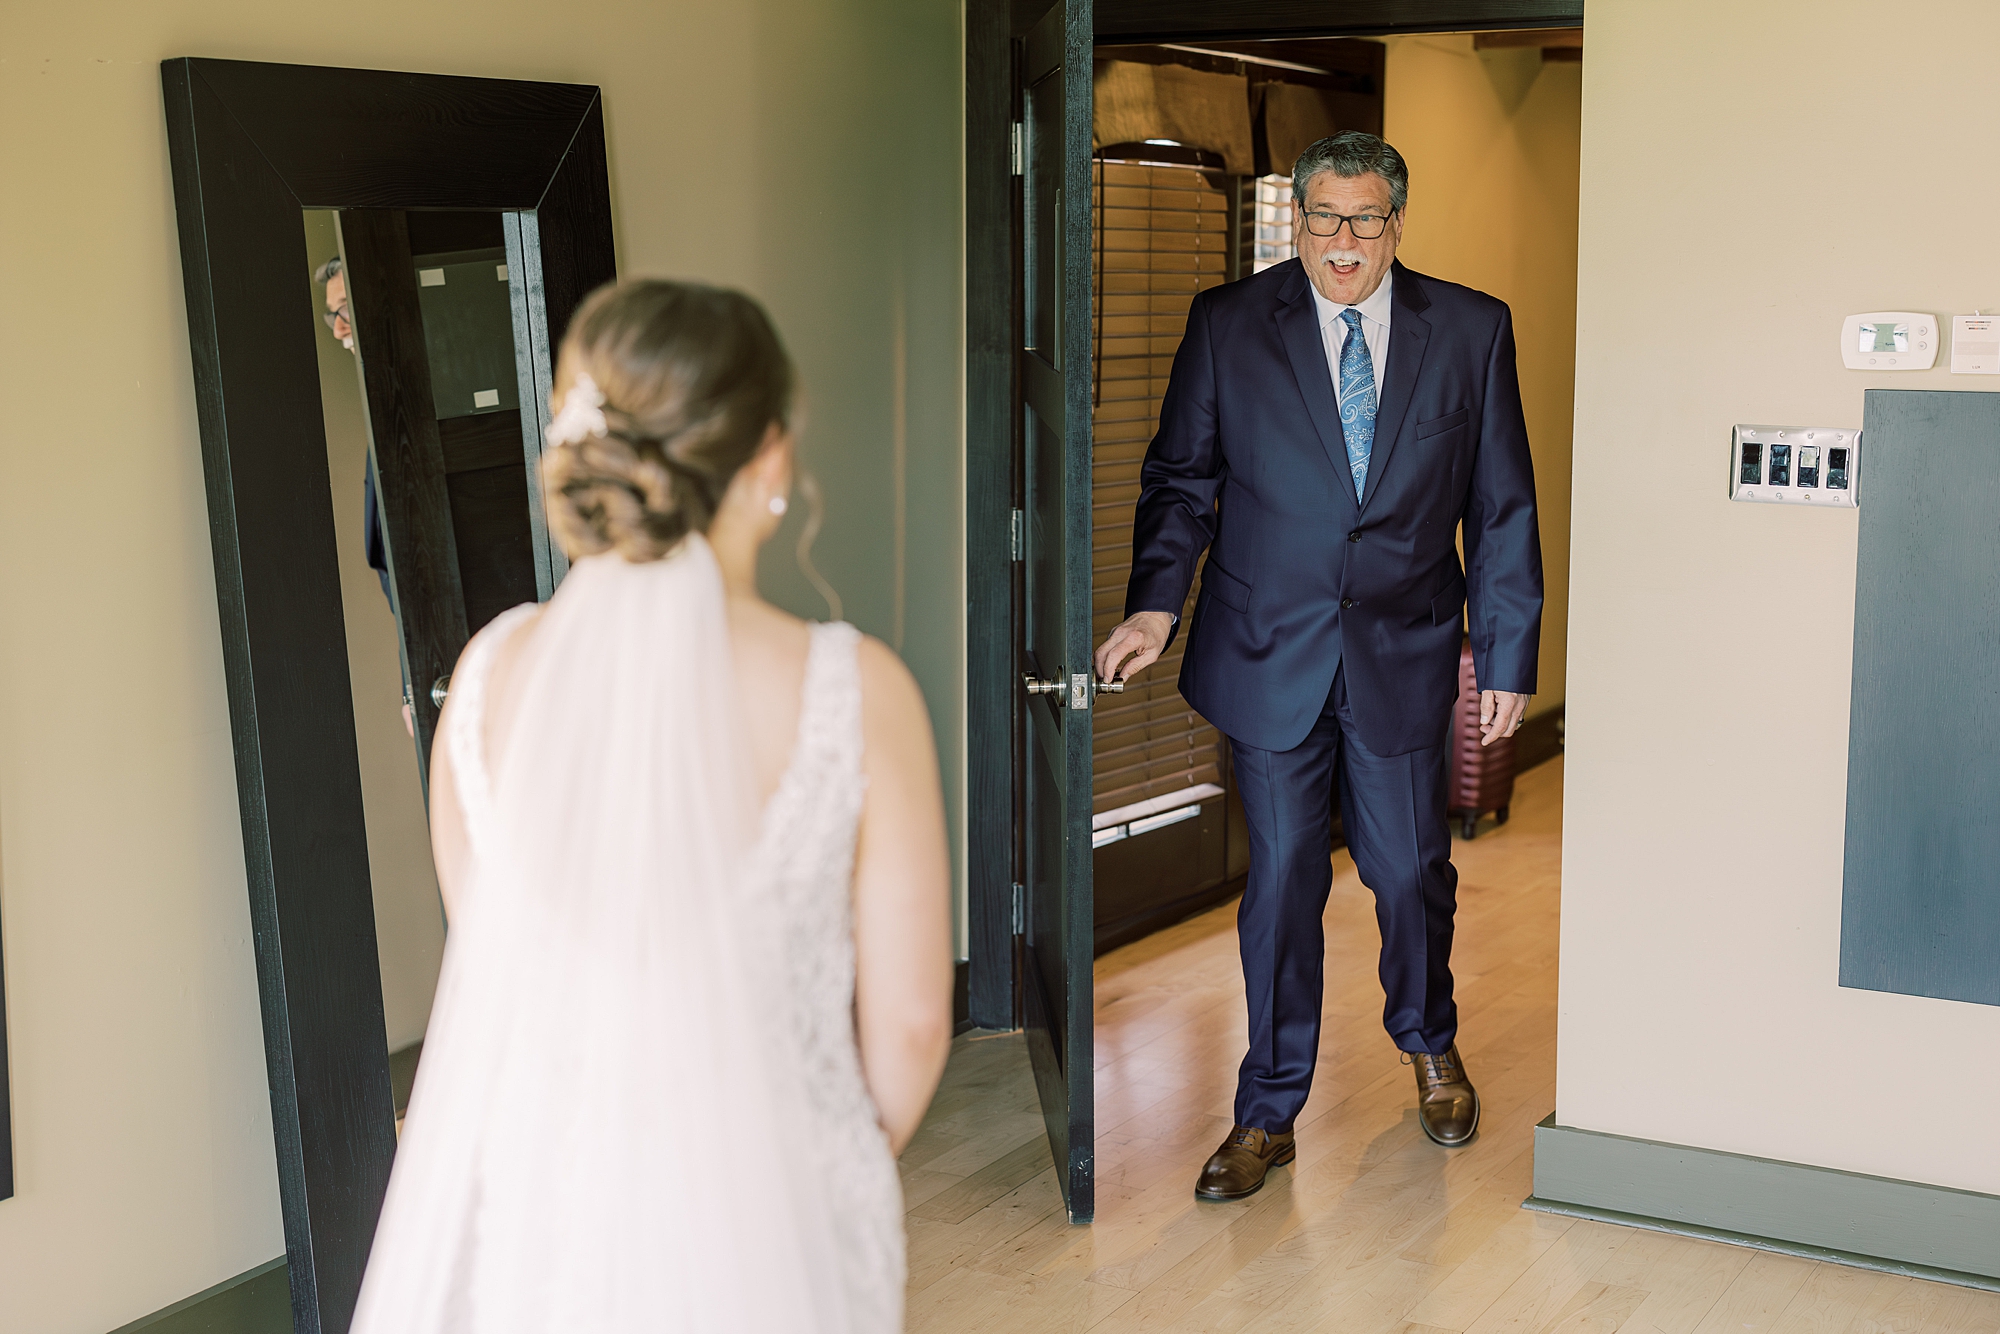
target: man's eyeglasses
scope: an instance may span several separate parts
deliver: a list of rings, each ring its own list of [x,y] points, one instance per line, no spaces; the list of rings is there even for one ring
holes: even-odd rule
[[[321,316],[329,329],[335,329],[337,320],[345,320],[352,328],[352,318],[348,304],[344,302],[337,309],[324,311]]]
[[[1343,223],[1347,225],[1354,238],[1360,240],[1376,239],[1383,235],[1390,217],[1384,215],[1368,214],[1349,216],[1326,211],[1305,211],[1304,215],[1308,232],[1317,237],[1330,238],[1338,235]]]

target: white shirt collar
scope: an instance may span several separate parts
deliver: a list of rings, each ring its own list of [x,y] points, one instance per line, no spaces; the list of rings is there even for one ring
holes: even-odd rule
[[[1394,279],[1392,268],[1375,292],[1352,308],[1358,310],[1364,319],[1385,327],[1390,324],[1392,307],[1392,290]],[[1308,286],[1316,308],[1319,325],[1323,330],[1339,318],[1348,307],[1328,300],[1308,278]]]

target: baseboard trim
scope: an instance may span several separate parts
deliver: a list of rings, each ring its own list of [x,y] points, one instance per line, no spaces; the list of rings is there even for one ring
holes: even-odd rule
[[[110,1332],[117,1334],[289,1334],[293,1327],[286,1256],[281,1255],[255,1268]]]
[[[1542,1211],[1642,1227],[2000,1292],[2000,1196],[1559,1126],[1551,1115],[1534,1130],[1534,1193],[1523,1206]]]
[[[960,959],[955,962],[953,996],[953,1036],[969,1031],[974,1026],[970,1018],[969,989],[969,959]]]
[[[2000,1292],[2000,1279],[1853,1253],[1617,1211],[1564,1204],[1529,1196],[1522,1207],[1543,1212],[1650,1230],[1672,1235],[1719,1242],[1876,1271]]]
[[[1098,957],[1199,914],[1242,893],[1246,882],[1245,875],[1237,875],[1182,898],[1153,906],[1115,921],[1096,923],[1093,934],[1094,957]]]

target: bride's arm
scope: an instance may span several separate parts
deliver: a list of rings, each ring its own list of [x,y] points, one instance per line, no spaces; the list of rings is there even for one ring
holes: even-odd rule
[[[871,639],[862,643],[864,772],[868,780],[854,882],[857,1029],[864,1074],[893,1150],[899,1154],[917,1128],[940,1079],[950,1042],[953,970],[947,841],[934,740],[925,703],[907,668],[888,648]]]
[[[446,738],[452,734],[460,695],[449,695],[434,729],[429,771],[429,814],[434,867],[448,924],[462,902],[462,887],[470,854],[458,784]],[[483,637],[495,633],[505,633],[501,641],[489,647],[493,660],[487,670],[487,709],[481,724],[490,722],[496,712],[494,701],[504,699],[523,643],[530,639],[540,618],[540,609],[501,629],[483,628],[462,652],[452,676],[463,680],[466,666]],[[488,725],[485,749],[497,752],[499,740]]]

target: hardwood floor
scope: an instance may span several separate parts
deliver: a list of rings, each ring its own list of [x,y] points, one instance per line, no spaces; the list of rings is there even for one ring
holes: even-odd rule
[[[1531,1127],[1552,1109],[1562,765],[1559,759],[1522,776],[1508,825],[1454,846],[1461,877],[1455,957],[1463,1052],[1483,1099],[1482,1131],[1472,1145],[1450,1152],[1430,1144],[1415,1123],[1413,1077],[1382,1030],[1372,900],[1341,853],[1329,908],[1326,1015],[1315,1091],[1298,1124],[1299,1158],[1247,1201],[1213,1205],[1192,1199],[1194,1173],[1227,1132],[1245,1019],[1231,903],[1100,959],[1096,970],[1098,1217],[1091,1227],[1070,1227],[1061,1207],[1020,1035],[967,1035],[958,1040],[934,1108],[903,1158],[909,1229],[909,1330],[974,1334],[1031,1331],[1401,1334],[1654,1334],[1916,1334],[1992,1334],[2000,1329],[2000,1295],[1520,1209],[1531,1188]]]

